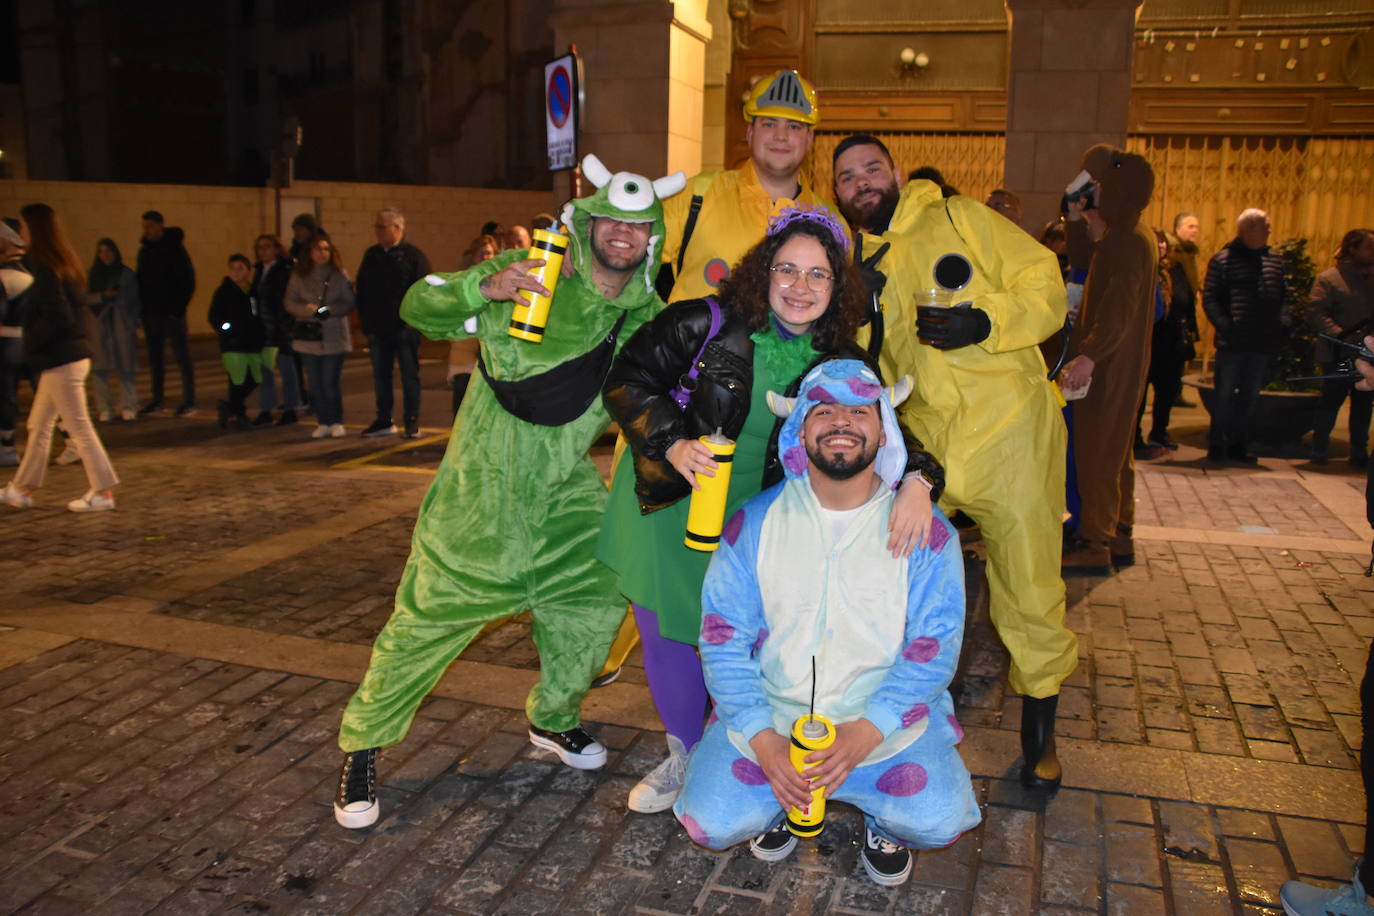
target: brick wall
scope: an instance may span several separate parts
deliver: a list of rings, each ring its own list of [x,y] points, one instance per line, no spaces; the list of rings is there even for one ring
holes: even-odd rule
[[[276,230],[275,194],[271,189],[80,182],[0,181],[0,216],[17,216],[21,206],[40,201],[55,207],[64,222],[83,264],[93,261],[97,239],[108,236],[118,244],[128,265],[134,266],[141,234],[141,214],[148,209],[161,210],[169,226],[181,227],[198,276],[197,290],[188,315],[192,334],[209,333],[206,318],[210,297],[224,275],[227,256],[238,251],[252,257],[252,243],[257,234]],[[355,273],[364,249],[375,242],[372,227],[375,211],[388,205],[406,213],[409,239],[427,253],[437,269],[457,269],[463,250],[486,220],[527,224],[534,212],[551,211],[550,192],[297,181],[284,195],[318,199],[320,220],[337,242],[349,273]]]

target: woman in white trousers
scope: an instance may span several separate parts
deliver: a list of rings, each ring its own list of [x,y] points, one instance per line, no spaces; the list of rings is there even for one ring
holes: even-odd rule
[[[28,440],[16,475],[0,493],[0,501],[20,509],[33,505],[32,492],[44,483],[54,426],[60,418],[81,460],[90,486],[86,494],[69,502],[67,508],[78,513],[114,509],[113,487],[119,482],[88,413],[84,382],[92,364],[84,302],[85,275],[54,210],[46,204],[36,203],[22,208],[23,235],[28,247],[27,261],[35,279],[26,296],[23,335],[26,358],[31,370],[38,373],[37,387],[27,422]]]

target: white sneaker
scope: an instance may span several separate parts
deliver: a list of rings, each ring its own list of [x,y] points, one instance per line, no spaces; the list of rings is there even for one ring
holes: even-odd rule
[[[113,420],[113,413],[108,410],[101,410],[98,415],[98,422],[108,422]]]
[[[67,444],[63,451],[56,457],[55,463],[61,465],[68,465],[80,462],[81,458],[77,450],[71,444]]]
[[[634,787],[629,794],[627,805],[630,810],[639,813],[651,814],[666,810],[672,806],[682,791],[685,779],[686,749],[681,740],[669,734],[667,740],[669,755]]]
[[[125,421],[133,421],[137,419],[138,415],[137,411],[132,409],[126,409],[121,412],[121,418]]]
[[[330,434],[330,428],[328,425],[320,424],[311,432],[311,438],[316,439],[324,438]]]
[[[95,490],[89,490],[85,495],[68,503],[67,507],[70,511],[82,513],[114,510],[116,501],[111,497],[101,495]]]
[[[32,495],[23,493],[11,480],[0,492],[0,501],[17,508],[27,508],[32,507]]]
[[[328,433],[330,437],[338,438],[346,436],[346,429],[342,423],[335,423],[328,427]]]

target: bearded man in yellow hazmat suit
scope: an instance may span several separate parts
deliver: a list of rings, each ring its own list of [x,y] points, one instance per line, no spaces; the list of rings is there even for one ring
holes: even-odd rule
[[[880,361],[885,378],[914,374],[917,388],[900,411],[907,426],[946,467],[947,485],[940,504],[948,512],[962,510],[979,524],[986,545],[991,619],[1011,657],[1009,685],[1023,696],[1021,735],[1025,763],[1020,776],[1027,786],[1053,789],[1062,777],[1054,745],[1054,721],[1060,685],[1077,667],[1077,639],[1064,623],[1065,591],[1060,573],[1066,440],[1061,398],[1049,380],[1037,345],[1064,325],[1067,303],[1055,256],[1003,216],[963,195],[944,199],[934,182],[914,181],[902,188],[887,147],[870,135],[844,138],[834,153],[835,194],[843,213],[856,230],[871,289],[878,290],[883,307]],[[883,245],[891,247],[870,267]]]

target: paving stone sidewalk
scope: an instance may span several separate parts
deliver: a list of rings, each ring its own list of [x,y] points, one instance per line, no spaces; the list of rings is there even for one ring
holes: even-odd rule
[[[519,695],[487,703],[444,696],[427,701],[408,739],[381,758],[383,821],[366,832],[339,829],[329,811],[339,758],[333,735],[352,682],[308,675],[248,650],[221,651],[225,634],[306,636],[320,657],[365,646],[387,615],[434,446],[368,459],[396,443],[300,441],[299,429],[222,435],[210,424],[164,420],[109,430],[124,483],[118,512],[82,517],[61,511],[56,495],[81,489],[80,468],[53,468],[48,508],[0,516],[0,580],[15,598],[0,613],[0,912],[359,913],[1277,913],[1277,887],[1290,876],[1346,880],[1363,835],[1354,771],[1359,738],[1357,681],[1374,627],[1374,587],[1358,554],[1176,539],[1140,541],[1137,566],[1110,579],[1071,582],[1070,622],[1079,634],[1081,663],[1061,701],[1067,786],[1050,800],[1025,793],[1013,778],[1019,702],[1002,689],[1006,658],[975,600],[956,694],[985,823],[948,849],[920,854],[911,883],[893,891],[871,884],[858,861],[856,812],[838,805],[825,836],[775,867],[742,851],[714,855],[694,847],[669,815],[635,816],[623,809],[628,788],[660,758],[662,733],[610,722],[593,724],[613,753],[604,771],[576,773],[527,744]],[[1342,517],[1303,488],[1301,467],[1289,463],[1256,472],[1141,467],[1139,523],[1224,534],[1252,526],[1295,537],[1329,536]],[[468,658],[523,674],[538,663],[521,618],[486,632]],[[114,604],[131,608],[123,636],[83,634],[80,611],[101,614]],[[173,621],[205,634],[204,649],[148,649]],[[647,705],[636,653],[625,679]]]

